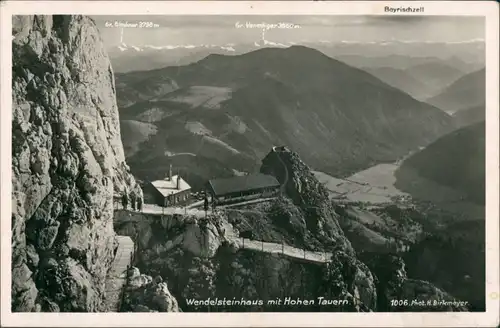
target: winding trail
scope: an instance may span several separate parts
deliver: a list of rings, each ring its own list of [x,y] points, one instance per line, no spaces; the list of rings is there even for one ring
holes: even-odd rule
[[[266,242],[239,237],[235,232],[231,224],[224,220],[223,224],[225,231],[225,237],[236,245],[241,249],[246,249],[258,252],[262,252],[270,254],[280,254],[302,261],[313,263],[324,264],[329,262],[333,253],[325,252],[318,252],[308,251],[285,244],[280,243]]]
[[[318,263],[320,264],[329,262],[332,255],[332,253],[326,252],[317,252],[309,251],[294,247],[289,245],[277,243],[267,242],[258,241],[245,238],[238,238],[230,240],[236,244],[243,249],[248,249],[254,251],[262,252],[272,254],[280,254],[299,260],[314,263]]]

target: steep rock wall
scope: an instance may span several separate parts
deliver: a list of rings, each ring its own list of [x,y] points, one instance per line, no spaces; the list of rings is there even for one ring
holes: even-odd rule
[[[99,311],[102,303],[106,273],[112,260],[114,235],[113,226],[113,194],[124,189],[138,188],[125,163],[120,134],[118,112],[116,102],[113,72],[95,24],[89,17],[69,16],[18,16],[13,18],[13,51],[12,88],[13,92],[12,147],[12,311]]]

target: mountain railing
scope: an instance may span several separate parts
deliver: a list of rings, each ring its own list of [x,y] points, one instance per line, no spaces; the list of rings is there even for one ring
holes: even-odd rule
[[[329,263],[332,255],[331,253],[323,251],[311,251],[304,248],[300,248],[288,245],[283,242],[282,243],[266,242],[262,240],[258,240],[242,237],[238,237],[237,243],[242,249],[246,249],[266,253],[273,254],[277,254],[288,257],[309,262],[318,263]]]

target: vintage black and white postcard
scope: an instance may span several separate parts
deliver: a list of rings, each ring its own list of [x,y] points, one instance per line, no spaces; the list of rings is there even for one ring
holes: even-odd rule
[[[1,137],[2,324],[8,326],[188,326],[192,327],[325,326],[497,326],[499,322],[499,163],[498,2],[329,2],[325,1],[259,2],[138,2],[131,1],[89,2],[6,2],[1,3],[2,94]]]

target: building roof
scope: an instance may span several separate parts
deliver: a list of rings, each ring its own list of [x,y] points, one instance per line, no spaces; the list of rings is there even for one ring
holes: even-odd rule
[[[174,175],[171,180],[167,178],[167,179],[152,181],[151,183],[163,196],[167,196],[172,194],[176,194],[183,191],[190,189],[191,189],[190,185],[181,177],[180,178],[179,184],[179,188],[177,188],[177,179],[178,175]]]
[[[218,196],[245,191],[262,189],[272,187],[279,187],[280,185],[276,178],[274,176],[258,173],[256,174],[251,174],[243,176],[238,176],[229,178],[215,179],[209,181],[209,184],[216,196]]]

